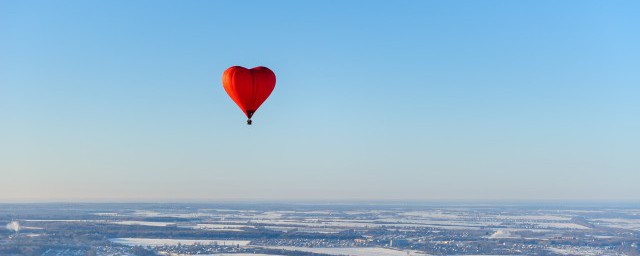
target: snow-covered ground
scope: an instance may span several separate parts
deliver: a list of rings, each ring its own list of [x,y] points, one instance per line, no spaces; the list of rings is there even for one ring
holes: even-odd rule
[[[199,229],[232,229],[249,228],[253,228],[253,226],[245,225],[225,224],[218,224],[204,223],[200,223],[202,224],[197,224],[194,226],[192,226],[192,228]]]
[[[550,222],[546,223],[536,223],[534,224],[541,228],[547,228],[566,229],[589,229],[589,228],[582,225],[577,224],[573,223],[563,223]]]
[[[520,238],[520,236],[514,235],[508,230],[498,230],[489,237],[491,239],[497,239],[514,238]]]
[[[571,219],[571,218],[565,216],[549,215],[498,215],[494,216],[491,216],[497,219],[517,220],[526,221],[536,220],[537,221],[567,221]]]
[[[596,224],[614,228],[628,229],[631,230],[640,231],[640,219],[633,219],[611,218],[602,218],[600,219],[593,219],[592,221]]]
[[[147,226],[164,227],[172,225],[176,225],[176,223],[170,222],[160,222],[140,221],[117,221],[115,222],[111,222],[112,224],[125,225],[136,225]]]
[[[175,245],[181,244],[182,245],[193,245],[197,244],[208,245],[216,244],[221,245],[226,245],[233,246],[237,245],[244,246],[248,245],[251,242],[247,240],[205,240],[183,239],[161,239],[139,238],[114,238],[108,240],[114,243],[130,246],[148,246],[152,247],[156,246]]]
[[[429,254],[423,254],[413,251],[403,250],[405,251],[385,248],[358,247],[334,248],[316,248],[300,247],[280,246],[275,247],[266,247],[264,248],[279,249],[295,251],[299,251],[337,255],[360,256],[426,256]]]
[[[137,210],[132,213],[133,216],[144,217],[163,217],[184,218],[190,218],[209,217],[213,216],[212,214],[208,213],[197,212],[189,213],[162,213],[154,211],[144,210]]]
[[[321,228],[325,227],[340,228],[367,228],[390,227],[398,227],[402,228],[413,227],[428,227],[446,229],[478,229],[484,225],[477,223],[472,223],[448,221],[406,221],[403,223],[399,223],[400,219],[382,219],[381,221],[390,222],[388,223],[374,223],[370,220],[360,221],[317,221],[311,222],[291,220],[253,220],[249,223],[272,225],[287,226],[299,226]],[[498,223],[486,223],[487,225],[496,224],[500,224]]]
[[[585,246],[561,246],[559,247],[553,247],[549,248],[549,252],[550,251],[557,254],[566,255],[573,255],[596,256],[603,255],[618,256],[623,256],[626,254],[616,252],[612,250],[609,250],[600,248]]]
[[[93,213],[93,215],[99,216],[103,216],[114,217],[119,215],[118,213],[112,212],[99,212],[97,213]]]

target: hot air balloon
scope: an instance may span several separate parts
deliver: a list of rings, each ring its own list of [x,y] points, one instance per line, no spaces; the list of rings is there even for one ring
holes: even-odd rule
[[[231,98],[240,108],[248,118],[247,123],[249,125],[253,124],[251,118],[264,101],[270,96],[275,87],[276,79],[274,72],[267,68],[262,66],[260,66],[249,69],[239,66],[232,66],[224,71],[222,78],[222,83],[225,90]]]

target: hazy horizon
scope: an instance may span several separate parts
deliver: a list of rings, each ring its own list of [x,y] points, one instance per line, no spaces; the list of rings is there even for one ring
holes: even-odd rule
[[[640,41],[639,1],[467,1],[346,2],[124,1],[97,2],[1,1],[0,10],[0,202],[142,201],[297,200],[310,201],[461,200],[640,201]],[[278,77],[274,92],[253,117],[253,126],[246,126],[244,115],[221,88],[222,71],[233,65],[270,67]]]

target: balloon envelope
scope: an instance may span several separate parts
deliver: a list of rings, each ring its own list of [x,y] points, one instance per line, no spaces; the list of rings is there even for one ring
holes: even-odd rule
[[[223,87],[227,93],[246,115],[250,125],[250,120],[253,115],[261,105],[270,95],[275,88],[276,78],[275,74],[268,68],[260,66],[249,69],[239,66],[233,66],[224,71],[222,78]]]

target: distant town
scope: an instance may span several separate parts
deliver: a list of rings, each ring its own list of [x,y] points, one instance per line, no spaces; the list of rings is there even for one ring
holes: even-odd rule
[[[42,203],[38,204],[0,204],[0,224],[4,227],[0,233],[0,255],[39,255],[46,256],[79,255],[139,255],[227,255],[334,256],[338,255],[361,256],[482,255],[640,255],[640,205],[556,205],[432,203],[350,203],[333,204],[325,203],[244,203],[158,204]]]

